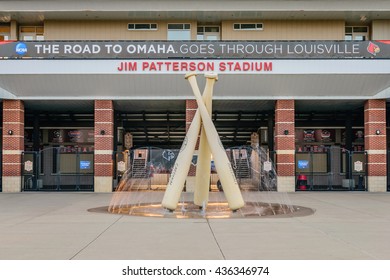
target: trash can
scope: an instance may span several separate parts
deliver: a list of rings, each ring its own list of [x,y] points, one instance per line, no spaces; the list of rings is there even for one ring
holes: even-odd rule
[[[298,175],[297,179],[296,188],[299,190],[307,190],[307,176],[305,175]]]
[[[364,181],[364,177],[363,175],[359,175],[358,182],[358,190],[365,190]]]
[[[37,179],[37,189],[42,189],[43,187],[43,180],[41,179]]]

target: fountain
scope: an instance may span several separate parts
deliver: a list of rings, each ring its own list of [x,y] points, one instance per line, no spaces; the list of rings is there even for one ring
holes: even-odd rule
[[[197,84],[195,74],[192,73],[185,75],[191,86],[198,104],[198,108],[180,150],[166,150],[151,148],[139,149],[131,158],[129,165],[116,189],[109,206],[89,210],[117,214],[140,216],[174,218],[234,218],[257,217],[282,217],[303,216],[312,214],[313,210],[309,208],[291,205],[286,193],[276,192],[277,184],[277,178],[274,166],[267,151],[260,147],[244,146],[232,148],[225,150],[210,117],[211,112],[213,87],[218,75],[212,73],[206,74],[206,85],[202,97]],[[195,180],[190,180],[189,173],[191,165],[196,165],[196,173]],[[199,150],[194,158],[197,140],[200,132]]]

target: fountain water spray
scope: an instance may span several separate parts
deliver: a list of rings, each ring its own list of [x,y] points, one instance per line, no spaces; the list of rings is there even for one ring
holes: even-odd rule
[[[217,74],[206,74],[206,85],[202,97],[197,84],[195,74],[191,73],[185,76],[190,84],[198,104],[198,108],[184,140],[180,150],[165,150],[148,147],[137,150],[139,154],[149,154],[136,170],[135,166],[136,156],[133,154],[133,163],[124,174],[111,200],[109,207],[102,207],[91,209],[89,211],[105,212],[139,216],[177,218],[236,218],[280,216],[288,217],[309,215],[315,213],[312,209],[304,207],[291,205],[286,193],[277,193],[277,175],[268,150],[258,146],[247,146],[235,147],[225,150],[210,116],[211,112],[213,87],[217,79]],[[199,133],[201,134],[198,155],[197,167],[194,193],[183,191],[198,139]],[[216,173],[211,174],[211,154],[215,163]],[[161,178],[166,178],[164,187]],[[164,193],[159,190],[165,189]]]

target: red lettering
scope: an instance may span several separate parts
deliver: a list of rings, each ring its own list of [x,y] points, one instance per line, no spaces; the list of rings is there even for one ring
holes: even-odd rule
[[[181,71],[188,71],[188,63],[186,62],[182,62],[181,65]]]
[[[226,64],[223,62],[222,61],[219,65],[219,71],[225,71],[226,69]]]
[[[162,71],[163,62],[158,62],[156,63],[158,66],[158,71]]]
[[[214,71],[214,67],[215,69],[214,65],[215,66],[213,62],[208,62],[207,65],[207,71]]]
[[[195,71],[196,69],[196,63],[195,62],[191,62],[190,65],[190,71]]]
[[[145,62],[142,63],[142,70],[144,71],[148,69],[149,67],[149,63],[145,61]]]
[[[264,71],[272,71],[272,62],[264,62]]]
[[[241,67],[239,62],[236,62],[235,64],[234,71],[241,71]]]
[[[243,66],[242,70],[245,71],[249,71],[251,67],[250,63],[248,62],[243,62]]]
[[[153,62],[151,63],[150,64],[149,70],[152,71],[156,71],[157,69],[156,64]]]

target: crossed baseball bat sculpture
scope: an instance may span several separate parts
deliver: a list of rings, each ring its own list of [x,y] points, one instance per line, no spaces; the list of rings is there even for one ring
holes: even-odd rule
[[[186,135],[175,163],[162,201],[162,206],[171,211],[175,210],[179,202],[181,193],[183,189],[188,174],[198,138],[199,133],[201,130],[195,183],[194,200],[194,204],[204,208],[208,206],[209,194],[211,155],[212,154],[217,172],[230,209],[234,211],[244,206],[244,202],[233,170],[222,143],[210,116],[211,116],[213,87],[218,78],[217,74],[211,73],[205,74],[206,80],[205,88],[202,97],[198,86],[195,73],[190,73],[185,76],[190,84],[197,102],[198,108]]]

